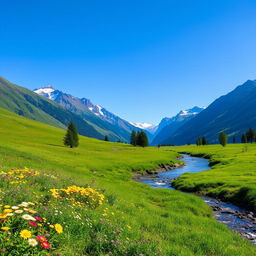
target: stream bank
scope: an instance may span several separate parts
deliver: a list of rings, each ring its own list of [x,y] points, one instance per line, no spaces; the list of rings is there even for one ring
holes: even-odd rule
[[[254,213],[238,207],[232,204],[220,201],[220,200],[208,197],[201,197],[213,210],[215,219],[220,222],[226,225],[234,231],[238,233],[243,237],[249,240],[256,245],[256,214]],[[171,169],[165,168],[164,167],[165,171],[148,173],[148,175],[139,176],[134,179],[140,182],[149,185],[154,188],[158,188],[175,189],[172,185],[172,181],[177,178],[181,175],[185,173],[194,173],[204,171],[211,169],[210,165],[208,160],[203,158],[191,156],[183,153],[183,159],[184,165],[175,167]]]

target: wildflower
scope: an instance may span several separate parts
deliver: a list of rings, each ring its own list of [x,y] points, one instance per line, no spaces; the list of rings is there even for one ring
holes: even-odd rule
[[[36,219],[30,215],[26,214],[22,215],[22,218],[26,220],[36,221]]]
[[[5,219],[7,217],[7,213],[4,213],[0,214],[0,219]]]
[[[57,233],[61,234],[59,233],[63,233],[63,227],[59,224],[55,224],[55,231],[56,229]]]
[[[38,245],[38,242],[35,240],[37,239],[32,238],[28,239],[28,241],[29,245],[34,247]]]
[[[38,213],[37,212],[31,209],[29,209],[28,212],[32,214]]]
[[[49,225],[50,228],[54,228],[54,225]]]
[[[12,206],[8,205],[5,205],[4,208],[10,208]]]
[[[6,209],[5,208],[4,213],[10,213],[14,210],[10,209]]]
[[[7,231],[11,228],[8,227],[1,227],[1,230]]]
[[[28,205],[30,204],[26,202],[22,202],[19,206],[26,207],[30,206]]]
[[[17,206],[12,206],[11,208],[14,210],[18,210],[20,208]]]
[[[31,233],[29,230],[23,230],[20,232],[20,236],[25,239],[26,239],[30,238],[32,234]]]
[[[38,225],[36,224],[38,223],[31,221],[30,220],[29,225],[34,227]]]
[[[42,220],[43,219],[39,217],[35,217],[36,220],[41,222]]]
[[[12,216],[15,214],[11,213],[7,213],[7,216],[11,217]]]
[[[15,213],[19,214],[23,213],[23,210],[15,210]]]
[[[45,236],[36,236],[36,238],[39,242],[43,243],[41,242],[47,242],[47,240]]]
[[[46,249],[50,249],[51,246],[50,245],[48,242],[43,242],[42,241],[41,246]]]

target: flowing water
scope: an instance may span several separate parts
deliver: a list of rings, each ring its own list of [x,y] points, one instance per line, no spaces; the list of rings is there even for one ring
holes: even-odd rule
[[[212,198],[208,197],[202,197],[205,202],[213,209],[216,220],[226,225],[234,231],[238,233],[242,236],[249,240],[256,245],[256,213],[250,212],[244,209],[242,209],[232,204],[223,202],[217,199]],[[208,160],[202,158],[189,156],[190,155],[184,155],[182,160],[185,164],[184,166],[168,171],[164,172],[154,175],[148,175],[140,177],[138,181],[149,185],[154,188],[161,188],[174,189],[171,184],[173,179],[177,178],[184,173],[194,173],[209,170],[210,168]]]

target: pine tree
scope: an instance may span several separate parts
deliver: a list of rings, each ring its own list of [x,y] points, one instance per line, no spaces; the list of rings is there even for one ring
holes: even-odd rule
[[[233,139],[233,144],[237,143],[236,142],[236,136],[234,134]]]
[[[139,132],[137,132],[137,145],[141,146],[142,147],[147,147],[149,143],[148,142],[148,138],[145,132],[143,131]]]
[[[104,140],[105,141],[109,141],[109,139],[107,135],[105,135]]]
[[[196,141],[196,145],[198,146],[202,145],[202,140],[199,136]]]
[[[202,140],[202,145],[207,145],[208,144],[206,139],[203,135]]]
[[[133,130],[131,134],[130,140],[130,144],[134,146],[136,146],[137,142],[137,135],[136,131]]]
[[[256,133],[254,129],[250,128],[251,129],[248,129],[246,133],[247,141],[253,143],[254,142],[256,137]]]
[[[241,138],[241,143],[247,143],[247,137],[244,133]]]
[[[72,122],[71,122],[68,127],[66,134],[64,138],[64,145],[71,147],[69,148],[78,147],[79,143],[79,141],[77,129],[74,123]]]
[[[228,137],[226,133],[225,132],[221,132],[219,135],[219,142],[224,148],[226,146],[228,139]]]

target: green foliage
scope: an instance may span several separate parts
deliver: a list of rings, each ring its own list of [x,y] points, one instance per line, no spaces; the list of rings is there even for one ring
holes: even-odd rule
[[[202,145],[202,141],[201,137],[198,137],[196,141],[196,145],[198,146]]]
[[[206,139],[203,135],[202,140],[202,145],[207,145],[208,144]]]
[[[137,131],[137,135],[136,138],[137,136],[137,141],[136,145],[143,147],[147,147],[149,145],[148,138],[145,132],[143,131],[139,131],[138,133]]]
[[[243,134],[241,138],[241,143],[247,143],[247,138],[246,134]]]
[[[133,130],[131,134],[130,140],[130,144],[134,146],[138,145],[137,144],[137,135],[136,131]]]
[[[78,147],[79,143],[79,141],[77,129],[74,123],[72,122],[71,122],[68,127],[66,134],[64,138],[64,145],[69,146],[71,148]]]
[[[224,148],[226,146],[228,139],[228,137],[226,133],[225,132],[221,132],[219,135],[219,142]]]
[[[245,135],[246,137],[246,141],[251,143],[255,142],[256,136],[256,131],[254,129],[250,128],[246,131]]]

